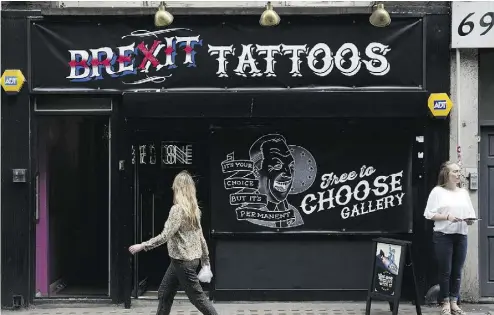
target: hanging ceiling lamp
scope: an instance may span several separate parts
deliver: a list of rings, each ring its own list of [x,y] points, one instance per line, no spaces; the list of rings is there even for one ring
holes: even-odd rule
[[[384,8],[384,4],[381,3],[376,5],[375,8],[369,19],[369,21],[373,26],[378,27],[384,27],[388,26],[391,22],[391,19],[389,14]]]
[[[164,27],[168,26],[173,22],[174,18],[172,14],[166,10],[166,5],[164,1],[162,1],[158,9],[158,10],[155,14],[154,22],[156,27]]]
[[[280,16],[275,12],[271,3],[272,2],[268,2],[265,10],[262,14],[259,21],[260,25],[269,27],[278,25],[280,22]]]

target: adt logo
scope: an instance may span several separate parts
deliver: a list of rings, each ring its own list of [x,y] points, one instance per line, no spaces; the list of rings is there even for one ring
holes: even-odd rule
[[[5,79],[5,85],[10,86],[16,86],[17,84],[17,77],[13,76],[6,76]]]
[[[447,106],[447,101],[445,100],[435,100],[434,103],[434,107],[432,107],[436,110],[446,110]]]

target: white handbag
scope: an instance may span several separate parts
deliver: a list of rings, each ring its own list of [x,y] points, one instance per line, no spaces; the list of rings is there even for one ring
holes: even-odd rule
[[[211,265],[203,265],[201,269],[198,274],[198,278],[200,282],[209,283],[210,283],[213,276],[210,266]]]

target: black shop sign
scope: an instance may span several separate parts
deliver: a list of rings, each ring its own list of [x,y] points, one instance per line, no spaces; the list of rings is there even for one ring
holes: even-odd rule
[[[212,134],[211,178],[213,221],[213,229],[217,232],[288,231],[292,230],[349,232],[369,231],[409,233],[411,225],[411,203],[410,182],[411,136],[375,130],[363,135],[357,130],[342,134],[328,134],[323,138],[316,135],[316,130],[295,128],[298,132],[291,130],[275,131],[257,128],[219,129]]]
[[[275,28],[264,28],[246,17],[217,17],[180,17],[170,28],[156,30],[149,17],[128,19],[72,21],[65,23],[58,21],[38,21],[32,24],[31,64],[34,88],[85,88],[131,90],[139,89],[211,87],[219,88],[252,87],[311,87],[316,86],[351,87],[386,86],[419,87],[422,83],[422,21],[415,19],[398,19],[385,29],[374,28],[365,17],[333,17],[319,20],[306,17],[291,17]]]

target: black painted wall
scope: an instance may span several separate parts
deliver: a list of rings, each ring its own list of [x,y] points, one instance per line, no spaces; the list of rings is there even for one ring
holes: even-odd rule
[[[30,205],[31,175],[28,171],[29,183],[12,183],[12,169],[19,168],[30,169],[30,141],[29,137],[30,129],[29,122],[30,108],[29,87],[25,84],[19,94],[8,96],[2,89],[1,104],[2,125],[1,130],[1,170],[2,174],[1,193],[2,198],[1,206],[2,262],[1,283],[2,289],[1,302],[2,306],[11,306],[13,296],[19,295],[26,299],[30,296],[29,276],[33,271],[31,263],[32,259],[29,245],[31,237],[30,223],[33,218],[33,209]],[[1,22],[2,32],[1,40],[2,46],[1,63],[2,69],[20,69],[28,81],[27,56],[27,23],[25,17],[29,12],[2,12],[2,18]]]
[[[429,193],[436,184],[440,166],[445,161],[449,159],[449,149],[450,119],[436,119],[428,117],[424,131],[424,190],[419,192],[417,207],[415,211],[413,242],[422,246],[414,246],[414,253],[415,263],[419,271],[420,297],[424,296],[429,288],[437,283],[437,269],[435,261],[430,258],[435,257],[432,241],[432,234],[433,222],[424,219],[423,214]],[[426,74],[426,90],[431,93],[450,92],[450,27],[450,15],[427,15],[426,20],[426,63],[428,68]]]

